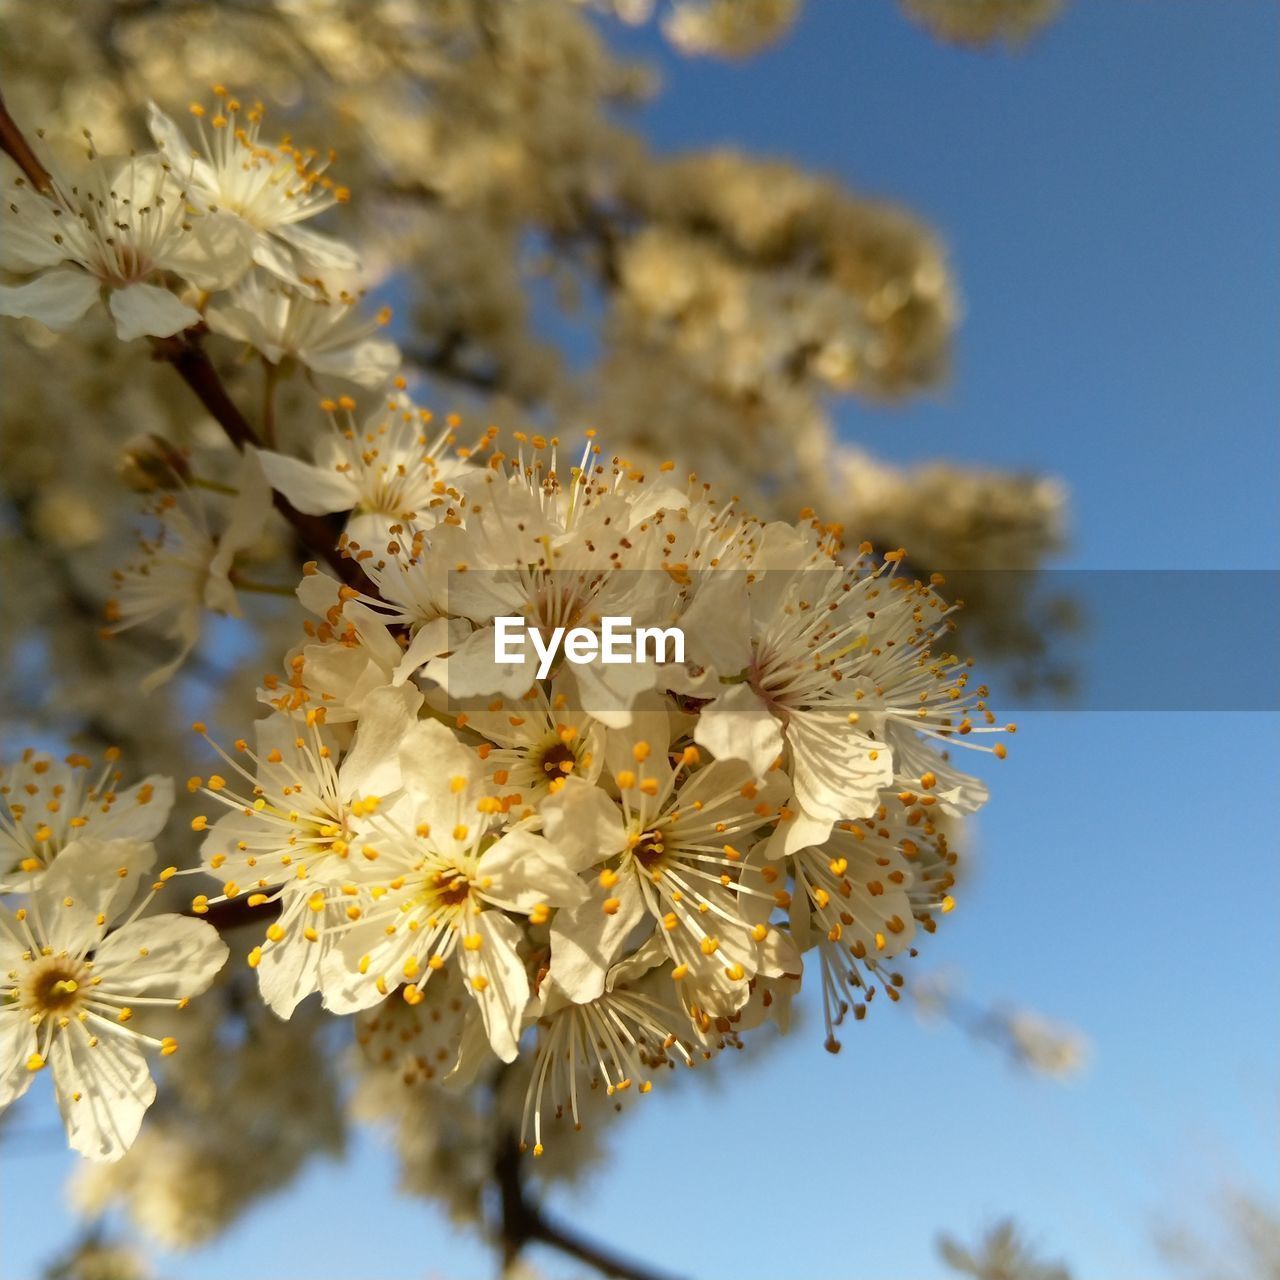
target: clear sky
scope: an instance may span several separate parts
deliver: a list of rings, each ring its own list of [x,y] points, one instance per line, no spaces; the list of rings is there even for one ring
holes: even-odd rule
[[[971,1238],[994,1218],[1012,1213],[1049,1254],[1069,1259],[1079,1280],[1131,1280],[1163,1273],[1150,1238],[1160,1223],[1210,1221],[1213,1199],[1238,1182],[1275,1200],[1277,1133],[1277,769],[1280,717],[1171,710],[1147,714],[1047,711],[1024,715],[1011,759],[988,772],[995,792],[976,833],[980,871],[925,959],[962,972],[974,997],[1011,1000],[1081,1026],[1094,1043],[1091,1070],[1068,1088],[1021,1076],[957,1033],[921,1027],[909,1011],[880,1006],[835,1058],[822,1051],[818,1026],[709,1090],[657,1090],[615,1136],[615,1156],[559,1208],[602,1237],[672,1272],[708,1280],[929,1280],[944,1274],[933,1249],[939,1229]],[[627,45],[663,63],[668,90],[645,114],[645,129],[662,149],[731,143],[836,174],[860,190],[900,200],[929,218],[948,242],[966,302],[952,385],[934,400],[896,409],[846,407],[840,430],[892,459],[958,458],[1059,474],[1073,493],[1073,568],[1276,568],[1280,526],[1275,345],[1280,328],[1280,170],[1275,163],[1280,9],[1266,0],[1080,0],[1021,57],[944,49],[901,19],[888,0],[808,0],[801,25],[783,45],[740,67],[672,58],[651,31],[626,36]],[[489,1256],[424,1205],[396,1196],[394,1158],[372,1139],[358,1141],[347,1165],[318,1164],[209,1251],[156,1261],[168,1280],[466,1280],[490,1274]],[[65,1227],[59,1186],[71,1163],[55,1144],[30,1142],[0,1164],[0,1277],[23,1280]],[[1187,683],[1212,682],[1243,645],[1274,644],[1275,636],[1201,635],[1191,646],[1176,619],[1161,618],[1148,637]],[[539,1259],[550,1278],[582,1274],[551,1257]],[[1212,704],[1171,688],[1170,708]]]

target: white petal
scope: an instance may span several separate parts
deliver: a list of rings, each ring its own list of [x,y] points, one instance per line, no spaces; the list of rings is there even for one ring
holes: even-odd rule
[[[495,660],[495,630],[491,627],[484,627],[472,633],[448,658],[436,658],[427,665],[426,674],[453,698],[462,699],[484,695],[498,694],[513,699],[521,697],[531,687],[538,667],[531,651],[523,662],[500,663]],[[487,577],[491,575],[479,574],[475,577]]]
[[[37,1049],[36,1028],[25,1013],[16,1007],[0,1009],[0,1111],[27,1092],[35,1073],[28,1070],[27,1063]]]
[[[111,291],[109,307],[116,323],[117,334],[121,340],[128,341],[144,336],[171,336],[201,321],[200,314],[167,289],[154,285],[140,283]]]
[[[737,675],[747,668],[752,659],[749,587],[744,572],[724,570],[703,576],[692,604],[680,620],[686,637],[686,660],[721,675]]]
[[[351,247],[332,237],[294,225],[288,225],[277,228],[276,235],[290,244],[313,267],[321,271],[350,272],[359,271],[360,259]]]
[[[573,870],[582,871],[622,852],[626,847],[627,835],[623,817],[616,802],[602,789],[579,777],[567,777],[558,791],[543,802],[542,813],[546,838],[555,847],[560,858]]]
[[[318,515],[350,511],[358,500],[358,493],[355,485],[348,476],[280,454],[263,451],[259,455],[263,469],[272,488],[284,495],[294,507],[305,514]]]
[[[283,348],[265,340],[265,332],[262,325],[256,323],[255,317],[245,308],[230,304],[210,306],[206,311],[205,319],[210,330],[225,337],[252,345],[271,363],[279,363],[285,353]]]
[[[283,940],[264,949],[256,969],[262,1000],[281,1018],[287,1020],[299,1004],[308,996],[320,989],[322,965],[330,948],[323,933],[319,942],[307,941],[300,928],[289,929]]]
[[[96,839],[127,839],[146,842],[153,840],[163,828],[173,804],[173,780],[160,775],[149,775],[143,782],[117,794],[116,801],[107,814],[91,814],[85,833]]]
[[[280,280],[295,286],[304,287],[302,280],[293,256],[286,248],[275,241],[268,233],[256,231],[252,231],[251,254],[253,262],[262,267]]]
[[[484,766],[474,752],[465,748],[445,725],[433,720],[424,720],[412,727],[405,735],[400,748],[402,784],[427,811],[447,817],[451,825],[456,819],[457,806],[468,799],[468,793],[482,782]],[[460,776],[467,781],[462,792],[453,792],[450,779]]]
[[[160,996],[178,999],[199,994],[207,988],[228,957],[229,949],[212,926],[203,921],[173,914],[164,914],[140,919],[110,934],[95,951],[95,974],[103,978],[104,987],[132,995]]]
[[[99,285],[95,278],[80,270],[67,268],[48,271],[25,284],[16,286],[0,286],[0,316],[36,319],[52,330],[63,331],[83,315],[99,298]]]
[[[529,991],[527,972],[517,950],[522,933],[516,923],[498,911],[482,911],[476,921],[476,931],[481,939],[481,947],[475,951],[462,947],[457,950],[473,996],[479,1007],[493,1052],[505,1062],[513,1061],[518,1053],[518,1042]],[[476,978],[482,979],[483,990],[477,989]]]
[[[111,922],[124,912],[148,877],[156,855],[150,844],[127,840],[103,841],[86,839],[71,842],[57,855],[35,894],[51,947],[81,955],[102,938]]]
[[[393,343],[384,339],[368,338],[362,341],[330,351],[308,351],[301,353],[305,363],[315,372],[346,378],[366,388],[375,389],[382,386],[399,367],[401,359],[399,348]]]
[[[862,818],[874,812],[878,804],[880,789],[893,784],[892,751],[886,744],[866,738],[850,729],[846,715],[838,712],[804,711],[793,715],[788,725],[787,740],[792,750],[795,793],[801,808],[811,817],[836,820]]]
[[[371,693],[363,702],[361,716],[353,747],[340,766],[339,784],[343,797],[376,795],[381,796],[398,789],[401,784],[401,748],[411,727],[418,725],[417,712],[423,701],[422,692],[410,684],[400,688],[384,688]]]
[[[317,572],[303,575],[295,593],[305,609],[319,617],[326,618],[330,609],[339,602],[338,593],[343,584],[335,578],[324,572]],[[259,451],[260,462],[267,455]]]
[[[271,491],[263,472],[258,451],[250,446],[245,449],[237,477],[237,494],[228,513],[226,527],[218,539],[215,553],[211,561],[204,588],[204,604],[209,609],[239,617],[239,608],[229,578],[236,553],[251,547],[260,538],[271,510]]]
[[[550,973],[558,985],[574,1002],[583,1003],[596,998],[604,991],[607,972],[621,954],[631,932],[645,915],[644,899],[634,874],[627,873],[612,889],[594,888],[591,898],[577,907],[557,913],[552,922]],[[603,903],[610,896],[619,900],[619,909],[611,915],[603,910]]]
[[[55,214],[53,203],[29,187],[7,185],[0,209],[3,225],[0,229],[0,268],[22,274],[57,265],[74,257],[62,233],[61,218]],[[62,237],[61,244],[54,236]]]
[[[482,1068],[493,1063],[494,1055],[481,1013],[478,1008],[466,1018],[459,1041],[457,1060],[441,1082],[453,1088],[460,1088],[472,1083]]]
[[[88,1029],[75,1022],[54,1037],[50,1059],[58,1105],[64,1121],[70,1146],[91,1160],[107,1162],[119,1159],[135,1140],[145,1112],[154,1100],[156,1088],[138,1037],[122,1031],[101,1027],[96,1044],[91,1045]]]
[[[528,912],[541,903],[557,906],[572,906],[584,900],[587,895],[586,885],[562,857],[556,845],[528,831],[515,830],[502,837],[479,860],[478,873],[489,882],[484,894],[493,900],[517,911]]]
[[[770,710],[748,684],[730,686],[704,708],[698,718],[695,733],[695,742],[710,752],[717,759],[735,759],[745,761],[756,777],[763,777],[783,750],[783,738],[780,726]]]
[[[397,685],[404,682],[432,659],[449,650],[454,641],[456,632],[451,619],[439,618],[426,623],[417,630],[396,667],[394,681]]]
[[[208,191],[213,188],[214,174],[208,162],[200,158],[193,147],[173,120],[152,101],[148,105],[148,128],[155,143],[171,166],[174,175],[183,185],[194,184]]]

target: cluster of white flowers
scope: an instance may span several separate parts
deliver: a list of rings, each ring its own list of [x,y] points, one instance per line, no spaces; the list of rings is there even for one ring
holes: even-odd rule
[[[941,648],[952,612],[931,586],[894,572],[902,553],[841,564],[838,532],[816,520],[761,523],[666,468],[649,477],[589,443],[578,465],[560,463],[558,442],[519,436],[512,456],[492,429],[469,448],[425,434],[421,415],[399,395],[360,428],[335,415],[339,446],[319,465],[263,454],[264,467],[299,506],[348,513],[346,547],[377,592],[346,586],[309,566],[298,595],[319,619],[262,696],[273,710],[224,756],[225,772],[188,781],[216,806],[194,820],[220,891],[196,898],[196,911],[239,897],[270,921],[251,957],[266,1001],[284,1017],[317,990],[330,1011],[354,1014],[390,999],[430,1008],[413,1077],[470,1079],[485,1062],[535,1053],[524,1128],[540,1153],[548,1114],[579,1116],[579,1095],[591,1087],[647,1092],[660,1067],[709,1057],[767,1018],[784,1018],[810,951],[818,968],[829,1044],[847,1013],[861,1017],[877,990],[896,1000],[902,979],[892,966],[951,904],[944,816],[977,809],[986,790],[950,762],[947,748],[1001,730],[966,668]],[[495,658],[495,618],[516,617],[539,631],[572,624],[598,634],[607,616],[683,632],[683,661],[557,661],[547,670]]]
[[[328,1012],[358,1016],[363,1041],[395,1031],[402,1079],[464,1083],[524,1056],[523,1139],[541,1155],[553,1117],[582,1122],[586,1097],[647,1094],[662,1068],[702,1063],[768,1020],[785,1027],[808,960],[833,1052],[840,1023],[904,986],[896,964],[953,904],[949,820],[979,808],[987,791],[952,762],[950,750],[1004,732],[964,662],[945,649],[954,614],[935,587],[902,570],[905,552],[846,551],[840,528],[805,510],[796,523],[756,518],[677,466],[608,458],[593,437],[566,462],[558,439],[488,428],[466,443],[453,415],[440,426],[410,399],[395,346],[375,337],[338,283],[356,259],[342,244],[296,224],[346,197],[311,151],[260,142],[261,114],[219,90],[212,118],[199,107],[200,150],[154,107],[149,121],[160,152],[111,164],[94,155],[84,182],[15,187],[7,266],[32,278],[0,291],[0,308],[61,327],[105,294],[120,337],[168,338],[201,324],[246,344],[273,370],[287,359],[380,393],[371,415],[347,394],[322,400],[318,432],[279,442],[267,417],[256,448],[236,422],[228,430],[244,450],[233,499],[215,534],[198,489],[226,490],[160,444],[131,455],[137,485],[154,490],[161,531],[118,578],[107,616],[115,630],[163,619],[180,650],[148,683],[167,678],[196,645],[203,612],[237,613],[236,587],[254,589],[236,559],[260,537],[274,492],[299,529],[342,532],[324,551],[343,581],[308,563],[297,595],[315,621],[259,694],[268,714],[228,750],[195,725],[223,764],[188,781],[209,889],[191,902],[193,916],[263,922],[264,937],[247,955],[266,1005],[285,1020],[317,992]],[[153,1090],[139,1044],[176,1045],[128,1028],[136,1005],[180,1005],[210,982],[227,953],[209,923],[186,916],[121,917],[153,861],[154,817],[173,797],[158,779],[128,794],[27,780],[21,766],[9,785],[5,881],[25,902],[0,918],[0,967],[11,983],[0,1011],[0,1106],[50,1060],[74,1146],[109,1159],[130,1145]],[[538,633],[587,632],[586,658],[568,643],[542,665],[502,653],[503,619]],[[673,654],[611,663],[605,636],[611,619],[682,640]],[[651,274],[640,253],[622,266]]]
[[[0,288],[0,316],[36,318],[55,331],[64,330],[105,297],[120,338],[168,337],[201,322],[204,295],[239,283],[254,296],[247,274],[257,265],[301,297],[327,299],[324,273],[356,271],[359,259],[344,245],[299,224],[350,195],[325,174],[326,163],[286,140],[267,146],[260,137],[264,109],[259,103],[247,110],[220,85],[212,115],[198,102],[191,107],[200,129],[200,149],[194,148],[176,124],[152,103],[148,122],[158,150],[121,159],[101,156],[89,137],[87,162],[77,170],[51,174],[44,190],[36,190],[27,176],[16,177],[1,208],[5,231],[0,243],[0,268],[24,279]],[[328,353],[333,336],[313,333],[324,326],[291,318],[287,298],[260,308],[259,324],[281,351],[313,345]],[[224,330],[241,337],[235,308],[220,321]]]

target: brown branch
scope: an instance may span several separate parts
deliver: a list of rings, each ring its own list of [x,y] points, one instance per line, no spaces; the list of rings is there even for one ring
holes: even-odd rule
[[[197,328],[168,338],[152,338],[155,358],[170,363],[239,450],[261,443],[257,434],[228,394],[217,371],[200,343],[201,334]],[[303,544],[325,560],[345,582],[369,594],[376,594],[376,590],[356,561],[344,555],[338,547],[338,532],[328,519],[299,512],[279,491],[273,491],[273,504],[292,526]]]
[[[54,193],[54,182],[49,172],[45,169],[7,109],[0,95],[0,148],[12,158],[35,188],[47,197]]]
[[[509,1268],[528,1245],[539,1244],[570,1256],[617,1280],[673,1280],[669,1276],[616,1254],[547,1217],[539,1207],[528,1199],[522,1175],[522,1157],[514,1133],[503,1131],[495,1148],[493,1174],[501,1196],[501,1240],[504,1268]]]

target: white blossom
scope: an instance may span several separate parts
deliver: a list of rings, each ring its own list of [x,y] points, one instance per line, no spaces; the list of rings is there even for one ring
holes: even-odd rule
[[[0,768],[0,893],[36,887],[43,873],[69,844],[80,839],[151,841],[161,832],[173,805],[172,779],[153,774],[134,785],[121,787],[123,776],[117,766],[121,753],[116,747],[107,750],[101,769],[95,773],[92,759],[77,751],[60,758],[28,748],[15,763]]]
[[[145,1051],[152,1048],[167,1056],[179,1048],[176,1037],[148,1035],[130,1025],[136,1015],[151,1008],[178,1009],[206,988],[226,960],[227,947],[207,923],[173,914],[139,918],[137,908],[122,921],[146,878],[154,856],[150,846],[135,841],[83,839],[66,846],[24,905],[0,910],[0,1109],[22,1096],[37,1072],[49,1066],[71,1147],[94,1160],[117,1160],[131,1145],[156,1094]]]
[[[137,626],[163,622],[166,636],[177,642],[176,654],[141,683],[146,692],[167,681],[178,670],[198,641],[205,610],[236,617],[241,613],[232,577],[236,555],[257,543],[270,512],[269,489],[255,454],[249,451],[239,467],[238,486],[219,534],[212,532],[201,501],[190,490],[160,494],[149,509],[160,525],[156,536],[139,538],[139,559],[113,575],[115,594],[107,604],[107,621],[115,634]]]
[[[298,224],[349,198],[349,192],[324,173],[334,156],[323,158],[286,140],[273,145],[260,141],[264,107],[258,102],[246,110],[220,86],[215,90],[218,100],[211,116],[201,104],[191,106],[201,144],[194,148],[174,122],[152,102],[147,120],[154,140],[185,187],[192,204],[202,212],[229,214],[252,261],[289,283],[323,289],[318,273],[355,271],[360,263],[354,252],[337,240]]]
[[[9,189],[1,210],[0,269],[32,277],[21,284],[0,286],[0,315],[33,318],[58,331],[68,328],[104,296],[122,341],[146,335],[167,337],[200,322],[200,313],[166,286],[170,274],[203,290],[225,287],[242,273],[247,261],[229,224],[224,219],[192,217],[184,193],[158,155],[113,159],[92,154],[80,173],[57,183],[49,197],[37,192],[21,178]]]
[[[252,272],[234,287],[224,301],[217,301],[208,308],[205,319],[212,331],[252,347],[269,363],[278,366],[291,359],[317,374],[341,378],[370,389],[382,388],[400,364],[400,352],[394,343],[377,335],[390,320],[390,311],[384,308],[372,319],[361,313],[360,300],[342,292],[335,300],[326,293],[314,297],[279,282],[269,282]]]

